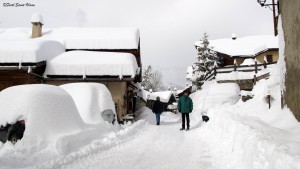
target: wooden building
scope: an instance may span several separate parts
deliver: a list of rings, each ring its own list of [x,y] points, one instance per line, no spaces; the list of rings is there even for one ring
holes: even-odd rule
[[[234,65],[235,63],[238,65],[242,64],[244,60],[250,58],[255,59],[262,64],[265,60],[269,63],[273,62],[277,62],[279,58],[278,38],[271,35],[260,35],[258,36],[251,36],[239,38],[235,36],[229,39],[223,39],[211,40],[209,44],[212,49],[217,52],[217,56],[219,57],[219,66],[222,67],[230,65]],[[197,41],[195,44],[196,49],[200,50],[201,46],[201,41]]]
[[[138,29],[126,28],[70,28],[42,29],[43,23],[41,15],[32,16],[32,29],[18,28],[3,29],[0,33],[0,91],[11,86],[25,84],[42,83],[58,85],[75,82],[96,82],[101,83],[107,86],[111,93],[116,106],[116,111],[118,116],[118,120],[122,122],[122,117],[128,113],[133,113],[134,109],[134,91],[133,82],[140,82],[142,78],[141,67],[142,67],[140,51],[140,38]],[[70,63],[69,68],[80,64],[86,68],[76,72],[76,69],[73,71],[50,74],[48,70],[60,64],[59,62],[54,62],[73,52],[77,53],[76,56],[78,60],[83,59],[81,63],[71,62],[77,59],[60,60],[61,64]],[[114,70],[111,68],[116,68],[115,63],[121,65],[124,61],[124,65],[119,68],[120,72],[114,73],[106,73],[102,70]],[[90,69],[89,64],[84,65],[85,62],[92,63],[94,61],[100,65],[95,65]],[[100,60],[105,61],[110,60],[109,65],[101,64]],[[124,70],[128,70],[128,65],[131,65],[131,73],[127,74]],[[111,55],[118,56],[115,60],[110,59]],[[122,56],[129,57],[126,61]],[[93,55],[91,59],[87,55]],[[97,69],[97,71],[91,71],[91,69]],[[94,58],[96,56],[102,57],[100,58]],[[123,66],[128,63],[127,67]]]

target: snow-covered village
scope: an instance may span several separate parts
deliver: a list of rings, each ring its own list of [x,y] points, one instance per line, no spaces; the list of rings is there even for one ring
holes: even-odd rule
[[[294,0],[163,0],[144,1],[140,0],[85,0],[54,0],[50,1],[28,0],[0,0],[0,169],[300,169],[300,46],[300,0]]]

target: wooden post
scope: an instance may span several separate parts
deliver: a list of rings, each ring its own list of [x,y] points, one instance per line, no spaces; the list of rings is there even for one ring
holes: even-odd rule
[[[271,107],[271,96],[269,95],[267,95],[268,105],[269,103],[269,110]]]
[[[257,81],[257,78],[255,73],[253,80],[253,85],[255,85]]]
[[[236,59],[234,59],[234,71],[236,71],[237,67]]]
[[[216,71],[216,67],[214,67],[214,76],[216,76],[217,72]]]
[[[256,75],[258,71],[257,70],[257,60],[255,60],[255,73]]]

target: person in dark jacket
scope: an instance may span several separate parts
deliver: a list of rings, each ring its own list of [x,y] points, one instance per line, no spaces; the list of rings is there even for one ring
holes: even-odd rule
[[[190,126],[190,122],[189,113],[191,113],[193,109],[193,104],[192,99],[188,96],[188,92],[184,92],[184,95],[179,98],[178,105],[178,109],[181,114],[182,112],[182,128],[179,130],[185,130],[185,120],[186,118],[187,126],[186,130],[189,130]]]
[[[152,108],[152,112],[156,114],[156,119],[157,125],[160,125],[160,116],[163,111],[163,104],[160,100],[160,97],[157,97],[155,102],[154,103]]]

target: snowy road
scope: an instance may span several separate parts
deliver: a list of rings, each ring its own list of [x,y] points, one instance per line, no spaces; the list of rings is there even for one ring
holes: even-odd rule
[[[130,137],[125,137],[118,140],[116,144],[107,148],[97,151],[88,156],[82,156],[74,160],[70,160],[67,162],[63,160],[54,162],[57,163],[51,167],[72,168],[85,168],[96,169],[100,168],[103,169],[122,168],[126,169],[130,168],[137,169],[181,169],[185,168],[192,169],[206,169],[211,168],[211,158],[206,144],[201,137],[200,127],[192,120],[191,131],[180,131],[180,116],[167,112],[162,115],[162,124],[159,126],[154,125],[153,120],[140,122],[142,124],[135,126],[140,128]],[[60,166],[56,164],[61,163]],[[51,166],[47,165],[47,168]]]

